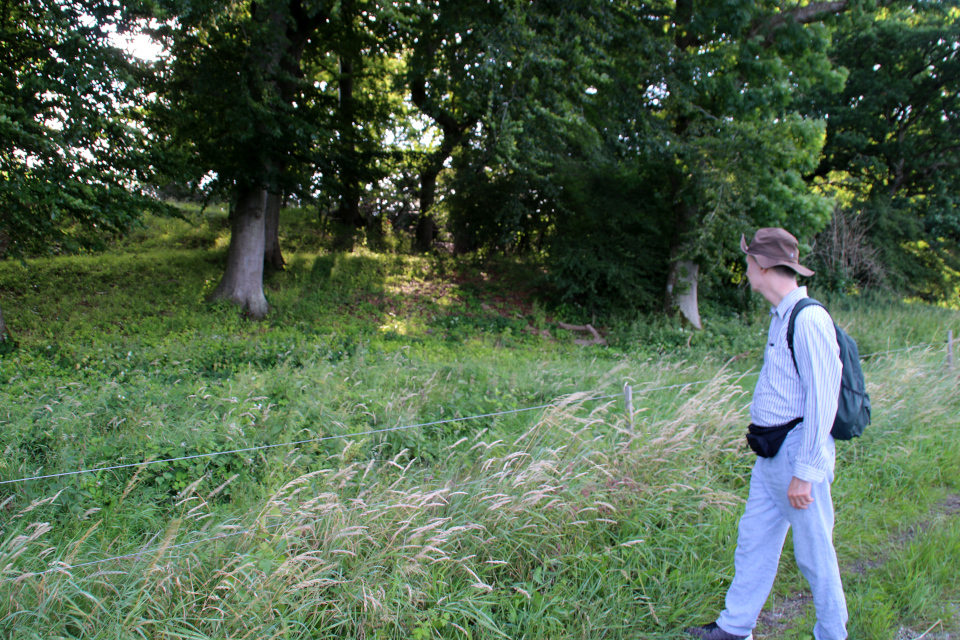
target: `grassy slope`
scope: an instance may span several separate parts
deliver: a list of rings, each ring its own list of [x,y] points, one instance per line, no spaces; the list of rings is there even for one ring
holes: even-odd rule
[[[627,380],[638,390],[632,428],[618,399],[572,402],[560,407],[266,450],[0,486],[0,562],[6,577],[145,550],[143,557],[4,582],[1,628],[5,637],[427,637],[630,638],[672,637],[682,625],[708,618],[722,603],[751,456],[740,442],[765,327],[762,311],[747,320],[708,318],[709,330],[692,337],[664,321],[605,322],[611,348],[578,348],[536,301],[537,267],[496,263],[471,265],[399,255],[315,253],[303,221],[289,219],[304,252],[287,255],[289,267],[266,284],[273,310],[266,323],[248,323],[232,307],[201,302],[217,282],[225,244],[223,215],[215,214],[185,222],[159,220],[109,255],[0,264],[0,305],[22,348],[0,358],[1,481],[70,470],[305,440],[528,407],[577,394],[614,395]],[[934,633],[956,632],[958,568],[960,529],[956,516],[960,479],[960,437],[955,376],[946,376],[941,348],[871,358],[866,366],[876,416],[867,438],[840,446],[837,537],[851,608],[851,638],[913,637],[941,619]],[[955,317],[941,310],[890,303],[833,301],[834,314],[859,340],[862,353],[942,340]],[[807,637],[814,618],[789,552],[757,637]],[[641,394],[638,389],[703,380],[711,384]]]

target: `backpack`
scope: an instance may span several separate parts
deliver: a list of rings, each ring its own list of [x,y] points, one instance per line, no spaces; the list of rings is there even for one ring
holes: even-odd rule
[[[865,388],[865,381],[859,358],[858,348],[855,341],[834,322],[842,369],[837,414],[830,434],[837,440],[848,440],[860,436],[871,420],[871,403]],[[793,344],[796,317],[803,308],[814,304],[825,308],[823,304],[813,298],[803,298],[795,305],[790,316],[787,332],[787,341],[796,369],[799,375]]]

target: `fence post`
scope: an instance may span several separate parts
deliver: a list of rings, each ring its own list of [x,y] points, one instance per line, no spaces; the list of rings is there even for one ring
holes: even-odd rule
[[[953,338],[953,334],[952,330],[947,330],[947,351],[948,367],[951,371],[954,370]]]
[[[625,408],[630,428],[633,429],[633,418],[634,410],[633,405],[632,388],[629,383],[625,383],[624,388]]]

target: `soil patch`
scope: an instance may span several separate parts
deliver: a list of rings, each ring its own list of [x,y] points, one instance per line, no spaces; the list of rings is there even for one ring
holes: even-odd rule
[[[771,640],[782,637],[785,631],[793,627],[795,621],[803,616],[807,607],[812,607],[812,597],[809,593],[800,592],[784,597],[774,597],[772,607],[763,609],[758,619],[758,625],[753,634],[754,640]]]
[[[956,494],[950,495],[937,506],[937,511],[948,516],[952,516],[960,513],[960,495]]]
[[[901,627],[895,636],[895,640],[916,640],[921,637],[925,640],[956,640],[959,636],[943,630],[942,623],[932,628],[926,629],[916,630],[909,627]]]

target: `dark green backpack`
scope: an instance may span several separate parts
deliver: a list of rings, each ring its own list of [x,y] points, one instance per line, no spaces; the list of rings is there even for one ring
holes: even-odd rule
[[[856,342],[834,322],[842,367],[842,372],[837,414],[830,434],[837,440],[848,440],[860,436],[871,420],[871,403],[865,388],[865,382]],[[824,307],[823,303],[811,298],[803,298],[795,305],[790,316],[787,333],[787,341],[795,367],[799,373],[793,348],[793,343],[796,317],[803,308],[813,305]]]

